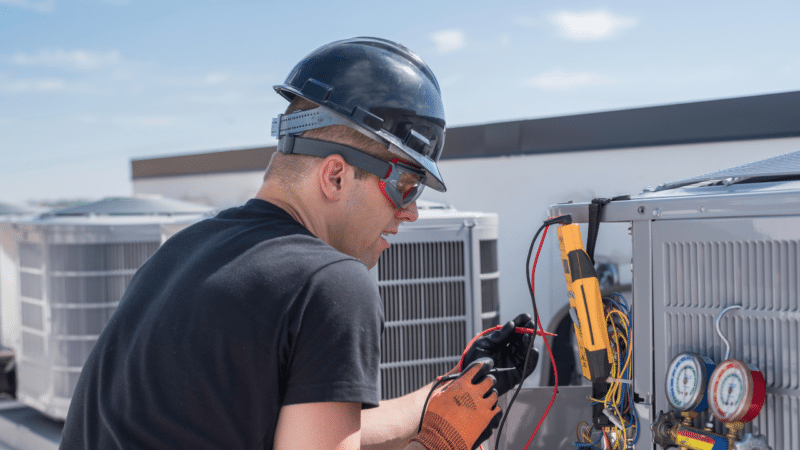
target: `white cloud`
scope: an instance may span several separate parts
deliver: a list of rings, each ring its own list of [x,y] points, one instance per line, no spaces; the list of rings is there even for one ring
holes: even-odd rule
[[[33,0],[0,0],[0,4],[2,4],[34,12],[43,13],[50,13],[54,11],[55,4],[55,0],[41,0],[37,1]]]
[[[83,71],[99,69],[100,67],[118,64],[121,60],[119,52],[115,50],[104,52],[98,52],[83,50],[63,51],[65,50],[42,50],[37,54],[31,55],[19,53],[10,58],[10,62],[17,65],[44,66]]]
[[[434,41],[440,53],[449,53],[460,49],[465,46],[465,38],[462,31],[455,29],[451,29],[447,30],[444,30],[431,34],[430,38]]]
[[[551,90],[564,90],[589,86],[608,85],[617,83],[616,79],[592,73],[567,73],[557,70],[551,72],[539,75],[526,81],[526,85],[542,89]]]
[[[560,12],[550,17],[550,21],[554,24],[559,27],[563,36],[569,39],[578,40],[598,40],[607,38],[612,36],[620,30],[632,27],[636,25],[638,21],[634,18],[623,17],[614,15],[606,11],[600,11],[577,13],[565,11]]]

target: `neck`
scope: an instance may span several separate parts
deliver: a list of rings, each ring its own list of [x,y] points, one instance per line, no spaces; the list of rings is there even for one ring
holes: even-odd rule
[[[313,196],[308,194],[302,186],[289,187],[280,183],[265,181],[255,198],[269,202],[285,211],[313,234],[327,243],[326,227],[321,218],[325,215],[319,214],[320,208],[324,208],[324,205],[315,205]]]

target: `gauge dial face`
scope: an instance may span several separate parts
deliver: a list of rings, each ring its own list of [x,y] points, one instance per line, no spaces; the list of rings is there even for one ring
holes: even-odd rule
[[[742,362],[734,360],[728,360],[719,365],[710,378],[709,400],[712,414],[722,422],[733,422],[740,421],[745,415],[749,409],[752,401],[753,381],[750,371]]]
[[[672,407],[679,411],[687,411],[695,408],[700,402],[705,394],[705,377],[704,370],[705,366],[697,355],[689,352],[678,354],[673,360],[667,370],[666,387],[667,399]]]

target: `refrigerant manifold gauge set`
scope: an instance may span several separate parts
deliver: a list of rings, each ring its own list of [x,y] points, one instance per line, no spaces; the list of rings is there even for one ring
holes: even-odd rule
[[[764,404],[766,393],[766,385],[763,375],[756,367],[734,359],[728,359],[716,366],[710,358],[691,352],[685,352],[676,356],[668,367],[665,385],[667,400],[674,411],[659,414],[658,419],[652,427],[654,442],[665,448],[676,446],[687,449],[708,450],[765,450],[769,448],[764,437],[748,433],[740,440],[739,435],[745,424],[756,418]],[[713,424],[709,422],[702,428],[695,427],[694,420],[707,409],[716,420],[723,423],[728,430],[725,436],[713,432]]]

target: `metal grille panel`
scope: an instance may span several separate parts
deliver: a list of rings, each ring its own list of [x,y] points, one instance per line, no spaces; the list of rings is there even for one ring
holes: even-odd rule
[[[499,292],[499,272],[497,239],[490,240],[481,240],[479,244],[480,264],[481,309],[481,330],[485,330],[499,324],[499,311],[500,307]]]
[[[466,344],[466,331],[465,322],[463,320],[450,322],[438,322],[404,325],[388,326],[385,331],[385,335],[382,341],[382,361],[387,364],[397,362],[431,360],[438,359],[458,359]],[[424,384],[433,380],[429,378]]]
[[[452,281],[406,284],[383,285],[379,287],[380,293],[383,300],[385,319],[388,322],[461,316],[466,315],[466,297],[464,281]]]
[[[41,269],[43,260],[42,252],[43,254],[43,249],[41,245],[33,243],[23,243],[25,242],[19,244],[19,249],[20,267]]]
[[[482,329],[484,330],[488,329],[497,325],[499,325],[499,316],[494,316],[490,318],[485,318],[481,320],[482,325]]]
[[[20,292],[22,296],[32,299],[41,300],[43,293],[43,288],[42,275],[23,272],[20,275]]]
[[[26,331],[22,331],[22,342],[23,356],[29,358],[42,359],[45,355],[45,346],[44,339],[41,335],[35,334]]]
[[[481,280],[482,312],[495,312],[499,310],[499,280],[495,278]]]
[[[441,362],[437,363],[416,364],[404,366],[383,368],[381,372],[381,390],[383,398],[395,398],[413,391],[430,382],[437,376],[447,372],[453,367],[454,362]]]
[[[378,280],[403,280],[427,278],[458,277],[465,275],[465,257],[463,240],[453,242],[428,242],[392,244],[382,255],[378,265]]]
[[[108,274],[97,274],[93,273],[81,274],[50,274],[50,300],[54,305],[61,304],[101,304],[118,303],[125,291],[135,271],[127,271],[127,274],[112,273]]]
[[[666,284],[665,300],[667,306],[686,306],[719,308],[723,299],[738,299],[745,308],[757,310],[782,311],[797,311],[797,303],[800,281],[798,261],[800,257],[800,243],[796,241],[735,241],[731,242],[685,242],[665,244],[665,279],[674,280],[674,284]]]
[[[480,273],[483,274],[498,272],[498,266],[497,240],[480,240]]]
[[[53,271],[80,272],[125,270],[126,269],[137,269],[159,248],[160,242],[134,242],[128,243],[91,244],[71,245],[62,244],[50,245],[48,251],[49,269]]]
[[[40,331],[44,331],[44,319],[43,310],[41,305],[25,302],[21,302],[21,322],[22,326],[30,328]]]
[[[497,322],[496,293],[497,269],[496,240],[480,239],[475,230],[465,226],[463,219],[459,218],[443,228],[426,227],[424,232],[399,233],[380,259],[376,268],[379,289],[383,302],[386,325],[381,344],[381,395],[383,399],[398,397],[420,388],[454,367],[469,339],[480,330],[475,329],[486,322]],[[486,307],[482,308],[483,291],[487,292]],[[478,271],[487,271],[486,276]]]
[[[800,303],[800,273],[797,268],[800,257],[800,242],[789,240],[739,240],[735,241],[667,242],[663,244],[660,260],[664,279],[659,281],[657,276],[654,288],[663,292],[663,306],[654,310],[657,324],[660,308],[663,313],[663,331],[666,336],[666,360],[683,351],[693,351],[708,356],[718,363],[724,359],[726,347],[715,331],[716,316],[724,307],[736,304],[744,307],[724,315],[719,327],[731,343],[731,357],[753,364],[764,374],[768,392],[764,408],[755,421],[745,427],[745,431],[764,434],[772,448],[800,448],[797,425],[786,423],[789,418],[796,418],[800,412]]]
[[[63,419],[67,411],[62,403],[71,399],[81,369],[103,328],[115,310],[135,272],[159,247],[159,241],[134,242],[55,244],[19,243],[20,258],[21,320],[23,327],[19,368],[21,377],[41,376],[37,381],[21,380],[18,392],[22,400],[57,418]]]
[[[117,307],[101,307],[99,308],[83,308],[79,309],[71,308],[60,310],[58,314],[53,316],[52,327],[52,332],[58,335],[99,335],[103,328]]]

